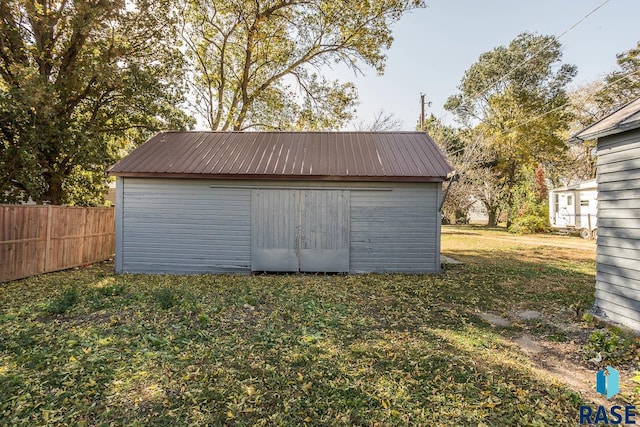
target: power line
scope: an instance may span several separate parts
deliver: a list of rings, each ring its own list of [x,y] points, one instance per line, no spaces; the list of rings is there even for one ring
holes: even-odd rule
[[[544,117],[549,114],[559,110],[567,106],[572,102],[569,101],[555,108],[544,113],[529,119],[516,125],[501,133],[501,135],[505,135],[510,132],[522,126]],[[625,74],[619,78],[613,81],[607,83],[602,87],[603,89],[628,77],[638,74],[640,74],[640,70],[636,70],[636,71]]]
[[[553,42],[558,40],[574,29],[611,0],[606,0],[590,11],[584,16],[557,36],[553,36],[551,40],[540,49],[534,53],[534,54],[510,69],[510,70],[483,90],[476,93],[476,97],[485,95],[490,90],[512,73],[533,59],[550,46]],[[534,120],[535,118],[511,128],[508,132],[522,125]],[[450,112],[446,112],[440,117],[440,121],[446,116],[450,115]],[[545,115],[556,110],[549,110]],[[557,108],[558,109],[567,105],[567,104]]]
[[[534,53],[534,54],[510,69],[508,72],[492,83],[487,87],[483,90],[479,91],[476,95],[476,97],[483,96],[490,90],[507,77],[512,73],[530,61],[537,56],[551,45],[551,44],[559,39],[578,26],[590,16],[610,1],[611,0],[605,0],[605,1],[593,9],[578,21],[571,26],[565,30],[558,36],[553,36],[551,40],[547,43],[540,49]]]

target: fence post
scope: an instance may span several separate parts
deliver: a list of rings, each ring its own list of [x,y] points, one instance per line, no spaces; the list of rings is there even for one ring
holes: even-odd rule
[[[49,271],[50,255],[51,238],[52,216],[52,205],[47,205],[47,222],[45,248],[44,273],[45,272]]]
[[[83,208],[82,211],[82,224],[83,236],[81,240],[79,258],[83,264],[88,261],[85,258],[85,248],[87,245],[89,239],[92,239],[88,237],[87,222],[87,210],[91,208]]]

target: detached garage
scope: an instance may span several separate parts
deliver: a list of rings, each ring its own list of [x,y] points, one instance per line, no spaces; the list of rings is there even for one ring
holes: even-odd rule
[[[434,272],[440,269],[440,207],[442,183],[453,169],[431,139],[422,132],[164,132],[158,134],[109,169],[109,173],[116,176],[116,273],[214,273],[259,271],[282,272]]]

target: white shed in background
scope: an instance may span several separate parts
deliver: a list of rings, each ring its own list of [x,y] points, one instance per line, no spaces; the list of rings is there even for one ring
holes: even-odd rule
[[[589,180],[573,185],[553,189],[549,193],[549,216],[551,227],[555,229],[566,229],[578,231],[583,238],[597,237],[597,183],[594,178],[593,180]]]

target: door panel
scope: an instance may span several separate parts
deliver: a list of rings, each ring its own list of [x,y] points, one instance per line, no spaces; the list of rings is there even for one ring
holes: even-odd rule
[[[252,191],[252,257],[251,265],[253,271],[294,272],[349,272],[349,192],[345,190],[307,190],[261,189]]]
[[[300,272],[349,272],[349,192],[344,190],[304,190],[301,195],[300,252]]]
[[[252,218],[251,222],[252,243],[251,266],[252,271],[263,271],[286,272],[299,270],[297,227],[299,212],[299,190],[252,190]]]

